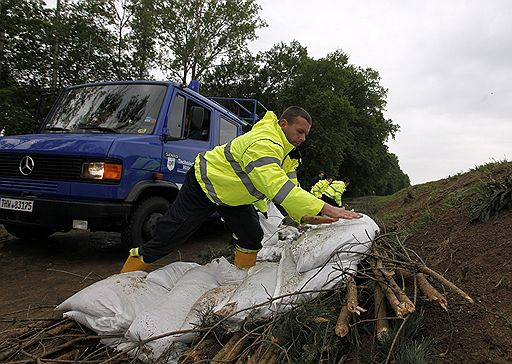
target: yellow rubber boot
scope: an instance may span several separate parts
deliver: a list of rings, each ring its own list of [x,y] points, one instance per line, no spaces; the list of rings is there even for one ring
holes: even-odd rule
[[[128,257],[121,270],[120,273],[124,273],[128,272],[137,271],[141,270],[142,271],[148,270],[150,268],[150,264],[148,264],[144,262],[142,257],[139,253],[139,248],[132,248],[130,251],[130,256]]]
[[[121,273],[131,272],[136,271],[145,271],[149,269],[150,268],[150,264],[145,263],[140,260],[139,258],[131,256],[129,256],[123,266],[120,272]]]
[[[235,250],[234,265],[239,268],[248,268],[253,267],[256,263],[257,254],[257,250],[249,250],[241,248],[238,246],[236,246]]]

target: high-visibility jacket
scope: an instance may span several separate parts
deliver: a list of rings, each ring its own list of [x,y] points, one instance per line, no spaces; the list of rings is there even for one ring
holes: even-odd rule
[[[329,184],[328,188],[324,191],[324,195],[336,201],[337,205],[340,206],[342,205],[342,201],[341,198],[346,189],[346,184],[342,181],[338,181],[334,180]]]
[[[236,138],[230,142],[198,155],[195,161],[195,172],[197,180],[205,193],[211,201],[219,205],[236,206],[256,203],[267,198],[282,206],[293,219],[299,222],[304,215],[317,215],[324,206],[324,202],[302,189],[290,179],[288,175],[296,165],[293,160],[287,161],[283,168],[283,164],[294,147],[287,139],[279,124],[276,115],[270,111],[265,114],[264,118],[255,124],[251,131]]]
[[[299,166],[301,162],[300,154],[298,152],[294,151],[290,153],[289,153],[285,158],[282,165],[283,170],[285,171],[288,177],[295,185],[300,186],[297,175],[297,169]]]
[[[289,153],[285,158],[282,165],[282,169],[284,170],[288,177],[295,185],[300,187],[297,176],[297,169],[301,161],[299,156],[291,155],[295,153]],[[269,198],[265,198],[257,201],[253,204],[259,212],[264,213],[268,212],[268,204]]]
[[[324,191],[328,188],[329,184],[329,181],[327,180],[319,180],[311,189],[311,191],[310,191],[315,197],[320,198],[322,197]]]
[[[330,182],[326,180],[321,180],[315,184],[311,189],[311,193],[317,197],[320,198],[324,195],[335,201],[338,206],[342,206],[342,201],[341,199],[342,195],[345,191],[347,186],[343,181],[339,181],[333,180],[335,181]]]

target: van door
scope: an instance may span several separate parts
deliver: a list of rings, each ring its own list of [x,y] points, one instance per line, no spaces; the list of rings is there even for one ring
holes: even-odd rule
[[[181,186],[184,181],[185,175],[193,165],[197,154],[206,150],[210,149],[214,146],[212,129],[213,125],[212,118],[217,114],[208,106],[199,100],[181,92],[177,92],[174,97],[167,119],[167,129],[174,135],[181,135],[181,140],[168,141],[164,143],[161,169],[164,174],[165,180],[169,180]]]

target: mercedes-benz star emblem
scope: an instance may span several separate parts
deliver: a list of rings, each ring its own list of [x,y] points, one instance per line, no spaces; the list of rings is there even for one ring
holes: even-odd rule
[[[24,156],[21,160],[19,164],[19,169],[22,174],[26,176],[32,173],[35,164],[33,159],[29,156]]]

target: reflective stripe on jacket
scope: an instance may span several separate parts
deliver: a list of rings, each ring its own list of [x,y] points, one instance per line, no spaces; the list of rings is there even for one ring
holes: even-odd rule
[[[272,112],[267,112],[262,120],[256,123],[251,131],[236,138],[224,145],[216,147],[212,150],[198,155],[195,162],[195,169],[196,177],[203,190],[211,201],[220,205],[236,206],[255,203],[259,200],[267,198],[282,206],[294,220],[299,221],[306,215],[315,215],[319,213],[325,203],[301,188],[289,178],[287,174],[292,172],[289,167],[283,168],[283,164],[287,156],[295,147],[288,141],[278,122],[276,115]],[[289,165],[294,166],[291,161]]]
[[[311,192],[315,197],[320,198],[329,185],[329,181],[327,180],[320,180],[311,188]]]
[[[291,158],[289,154],[288,153],[282,164],[282,169],[286,172],[287,176],[296,186],[300,186],[298,181],[297,174],[297,169],[300,163],[300,160],[295,158]]]
[[[286,172],[287,176],[295,185],[300,187],[297,176],[297,169],[300,163],[301,163],[300,159],[290,157],[292,153],[288,153],[284,160],[282,164],[282,169]],[[264,213],[268,211],[268,204],[269,198],[264,198],[264,199],[256,201],[254,205],[258,211]]]
[[[336,201],[337,205],[340,206],[342,205],[341,197],[344,192],[346,189],[346,185],[344,182],[340,181],[332,181],[323,192],[324,195]]]

